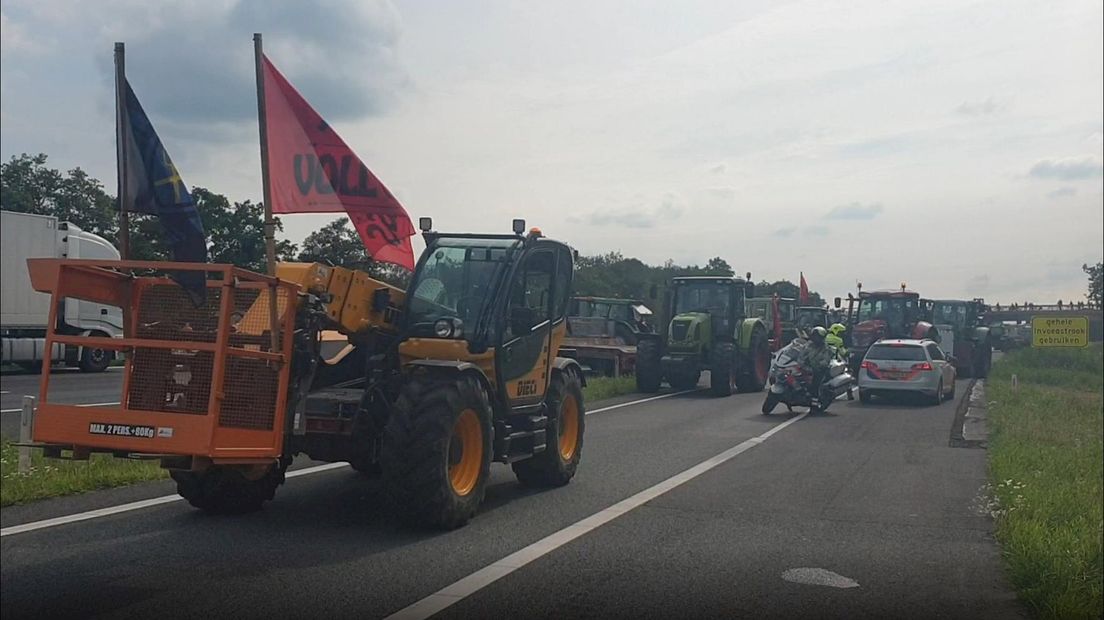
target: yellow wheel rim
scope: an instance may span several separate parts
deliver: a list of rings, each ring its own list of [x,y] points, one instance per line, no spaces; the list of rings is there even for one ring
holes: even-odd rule
[[[474,410],[466,409],[460,414],[453,428],[449,448],[448,460],[449,464],[449,480],[454,492],[462,497],[472,492],[478,482],[482,467],[484,446],[482,429],[478,416]]]
[[[562,403],[559,436],[559,451],[561,458],[565,461],[570,461],[574,456],[577,450],[579,442],[579,405],[573,394],[567,394]]]

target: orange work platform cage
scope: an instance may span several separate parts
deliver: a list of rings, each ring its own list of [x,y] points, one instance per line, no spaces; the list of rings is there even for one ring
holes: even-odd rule
[[[52,457],[71,449],[73,458],[86,458],[90,452],[110,452],[120,456],[154,458],[191,457],[218,464],[256,464],[282,455],[297,285],[225,264],[51,259],[28,259],[28,266],[34,290],[52,295],[45,351],[57,345],[88,347],[126,353],[121,395],[114,405],[80,406],[52,399],[49,364],[43,364],[39,401],[33,417],[32,440]],[[121,308],[124,326],[122,339],[58,333],[57,317],[68,297]],[[206,300],[200,304],[167,274],[175,272],[203,272],[206,284]]]

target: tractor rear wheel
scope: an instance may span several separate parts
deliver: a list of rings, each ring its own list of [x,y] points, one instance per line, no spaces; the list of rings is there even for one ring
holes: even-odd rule
[[[546,449],[530,458],[512,463],[513,471],[523,485],[531,487],[559,487],[567,484],[575,475],[582,449],[585,424],[585,411],[581,381],[574,372],[553,372],[546,399],[547,410]]]
[[[486,391],[475,378],[420,375],[411,378],[397,400],[385,430],[381,459],[383,483],[399,514],[405,519],[423,526],[452,529],[462,526],[476,513],[484,497],[492,455],[492,433],[491,408]]]
[[[246,469],[229,466],[213,466],[201,472],[178,470],[169,473],[177,485],[177,493],[194,507],[212,514],[241,514],[259,510],[265,501],[273,499],[276,489],[284,482],[286,469],[291,460],[282,460],[259,475],[254,475]]]
[[[635,365],[635,372],[637,391],[645,393],[654,393],[659,391],[662,378],[661,353],[658,343],[654,339],[647,338],[639,340],[637,346]]]
[[[765,330],[759,329],[753,332],[748,351],[744,359],[745,365],[737,379],[737,384],[740,392],[757,392],[762,390],[766,384],[769,372],[771,355]]]
[[[717,342],[712,349],[712,358],[710,366],[710,393],[714,396],[722,397],[731,395],[737,388],[737,371],[736,348],[732,342]]]

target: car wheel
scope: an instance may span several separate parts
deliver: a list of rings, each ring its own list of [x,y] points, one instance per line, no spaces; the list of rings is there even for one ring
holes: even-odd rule
[[[858,390],[860,403],[865,404],[871,404],[872,396],[869,390],[860,389]]]
[[[940,405],[943,401],[944,391],[944,384],[941,378],[940,380],[937,389],[935,392],[934,396],[931,397],[930,404],[934,406]]]

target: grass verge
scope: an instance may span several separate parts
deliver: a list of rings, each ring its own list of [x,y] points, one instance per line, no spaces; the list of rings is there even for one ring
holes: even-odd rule
[[[1100,345],[1081,350],[1027,349],[1009,354],[995,364],[986,385],[990,422],[989,473],[992,489],[992,508],[1009,578],[1023,600],[1039,618],[1100,618],[1102,605],[1104,505],[1104,407],[1102,379],[1104,359]],[[1012,388],[1012,375],[1017,377],[1018,387]]]
[[[609,377],[588,377],[586,386],[583,390],[585,402],[590,403],[626,394],[636,392],[635,378],[631,375],[625,375],[617,378]]]
[[[125,485],[168,477],[156,462],[118,459],[102,454],[92,455],[89,461],[64,461],[44,458],[41,450],[31,450],[32,459],[29,471],[25,473],[18,472],[18,448],[5,439],[0,449],[0,507],[48,498]]]

